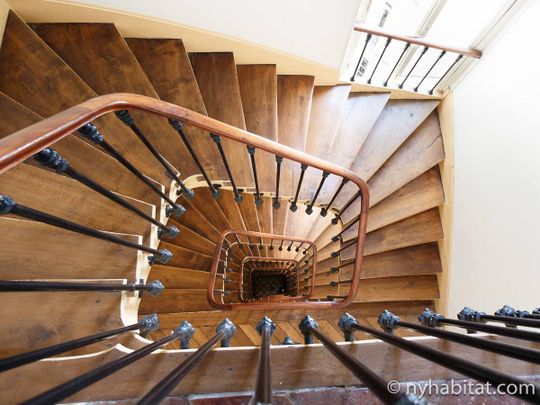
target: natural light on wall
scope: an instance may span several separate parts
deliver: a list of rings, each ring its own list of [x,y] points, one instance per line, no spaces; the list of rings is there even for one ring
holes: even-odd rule
[[[499,19],[515,1],[504,0],[366,0],[357,17],[356,24],[379,29],[389,33],[419,37],[442,45],[461,48],[475,48],[496,24]],[[453,66],[459,54],[450,52],[443,53],[438,49],[426,49],[420,45],[412,45],[406,49],[406,42],[395,40],[387,42],[387,38],[373,35],[366,45],[367,33],[353,32],[342,70],[342,80],[350,80],[354,75],[354,81],[399,89],[404,82],[403,89],[427,93],[436,87],[438,91],[447,88],[462,59]],[[444,80],[438,83],[442,76]]]

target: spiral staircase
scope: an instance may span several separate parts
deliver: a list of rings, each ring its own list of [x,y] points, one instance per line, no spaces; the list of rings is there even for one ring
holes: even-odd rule
[[[442,271],[439,243],[444,238],[439,209],[445,198],[438,165],[445,159],[436,98],[393,99],[387,92],[352,92],[349,84],[317,86],[313,76],[276,75],[276,65],[236,65],[232,52],[187,53],[181,40],[123,38],[113,24],[81,23],[27,24],[11,11],[0,51],[0,135],[1,139],[95,97],[115,93],[130,93],[164,101],[260,136],[260,144],[283,145],[349,170],[367,183],[370,199],[359,198],[353,181],[277,156],[219,136],[209,136],[208,130],[194,126],[176,127],[157,115],[131,109],[127,118],[109,113],[91,121],[108,144],[144,173],[144,182],[84,131],[64,137],[50,146],[75,169],[139,210],[129,210],[62,170],[45,155],[13,166],[0,176],[0,193],[21,205],[111,235],[122,240],[172,254],[168,259],[149,261],[142,251],[24,216],[7,211],[0,217],[2,254],[1,279],[90,283],[133,283],[131,292],[43,291],[0,293],[4,327],[0,330],[1,358],[137,322],[156,312],[160,326],[141,335],[123,334],[65,353],[61,356],[4,372],[0,381],[5,404],[20,402],[100,364],[165,337],[186,319],[195,329],[189,348],[199,348],[212,338],[215,326],[226,317],[237,326],[228,349],[215,349],[209,357],[222,366],[202,368],[174,393],[243,391],[253,382],[257,350],[262,338],[255,326],[264,315],[273,321],[272,345],[300,343],[304,340],[297,324],[309,313],[327,336],[340,343],[345,340],[338,326],[344,300],[349,300],[345,309],[367,325],[377,325],[377,317],[385,308],[411,321],[426,307],[434,308],[440,296],[438,277]],[[136,366],[117,373],[111,390],[105,380],[70,397],[69,401],[133,399],[148,390],[167,370],[193,352],[181,349],[179,340],[172,340],[144,362],[144,374]],[[351,376],[293,377],[284,370],[276,372],[286,388],[351,384]],[[163,169],[149,149],[132,132],[133,121],[174,173]],[[273,361],[299,365],[305,352],[273,353]],[[310,371],[329,361],[319,348],[310,351]],[[239,231],[226,258],[222,258],[224,232]],[[135,285],[145,285],[157,279],[166,287],[142,293]],[[370,339],[369,353],[384,356],[378,342]],[[399,329],[397,336],[415,336],[419,333]],[[360,212],[370,212],[363,231]],[[241,305],[230,311],[219,306],[233,303]],[[149,184],[173,201],[169,205]],[[169,210],[182,206],[182,211],[168,217]],[[192,150],[179,136],[184,130]],[[295,306],[301,302],[313,309]]]

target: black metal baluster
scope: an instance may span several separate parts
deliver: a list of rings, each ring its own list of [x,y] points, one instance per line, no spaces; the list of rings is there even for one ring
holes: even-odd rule
[[[411,74],[416,67],[419,62],[427,51],[429,47],[425,46],[422,51],[420,55],[412,67],[409,71],[402,83],[398,85],[398,88],[402,89],[405,83],[408,79]]]
[[[199,169],[201,173],[212,193],[212,196],[216,199],[220,196],[220,192],[218,187],[212,183],[203,166],[195,152],[189,140],[183,130],[184,125],[181,121],[173,119],[168,119],[170,124],[179,134],[184,144],[190,153],[195,163]]]
[[[255,198],[255,204],[259,206],[260,205],[262,205],[263,201],[261,198],[261,194],[260,192],[257,171],[255,157],[255,151],[256,151],[255,147],[248,145],[247,148],[248,152],[250,156],[252,171],[254,179],[256,191]]]
[[[525,326],[530,327],[540,328],[540,320],[534,319],[525,319],[525,317],[519,317],[516,312],[512,315],[512,307],[506,306],[497,311],[495,315],[489,315],[483,312],[473,310],[466,306],[458,315],[458,319],[471,320],[483,322],[488,321],[499,322],[503,322],[509,327]]]
[[[299,328],[304,337],[305,344],[312,344],[314,335],[334,356],[360,380],[371,390],[378,399],[385,404],[395,405],[400,404],[406,405],[421,404],[418,398],[411,395],[390,392],[388,389],[388,383],[369,368],[353,356],[345,351],[319,329],[319,325],[311,316],[307,315],[299,324]]]
[[[45,281],[8,280],[0,280],[0,292],[25,292],[48,291],[98,291],[102,292],[111,291],[115,292],[120,291],[146,291],[155,296],[160,295],[164,288],[163,284],[159,280],[155,280],[147,284],[143,284],[131,283],[127,284],[115,283],[89,283]]]
[[[348,208],[361,196],[361,192],[359,190],[342,208],[336,215],[332,220],[332,224],[337,224],[339,219]]]
[[[159,326],[159,320],[157,314],[151,314],[144,317],[144,319],[135,324],[119,328],[72,340],[36,350],[8,357],[0,360],[0,372],[8,370],[43,359],[47,358],[95,343],[108,338],[131,331],[139,330],[141,334],[157,329]]]
[[[359,221],[359,219],[358,217],[352,220],[347,224],[345,226],[339,233],[331,238],[331,241],[334,242],[338,241],[347,230],[349,229]]]
[[[115,235],[101,231],[96,230],[46,213],[16,203],[9,196],[0,195],[0,215],[11,214],[41,222],[85,235],[142,251],[155,255],[150,257],[148,261],[163,264],[168,262],[172,256],[171,252],[165,249],[158,250],[123,239]]]
[[[303,242],[299,244],[295,249],[296,252],[299,252],[304,243],[305,242]]]
[[[354,331],[358,330],[406,351],[464,375],[482,382],[488,382],[499,388],[503,388],[509,385],[516,386],[527,386],[531,384],[524,380],[502,372],[492,369],[462,358],[442,352],[406,339],[359,324],[354,317],[346,312],[339,321],[339,327],[343,332],[347,341],[354,341]],[[535,386],[534,392],[518,392],[514,395],[533,403],[540,403],[540,386]]]
[[[295,196],[292,203],[290,207],[291,212],[296,212],[298,207],[297,202],[299,195],[302,183],[304,178],[305,172],[308,166],[305,164],[301,164],[301,171],[296,191]]]
[[[421,325],[403,321],[389,311],[385,310],[378,318],[379,325],[388,332],[392,332],[399,327],[403,327],[409,329],[428,335],[478,348],[522,360],[540,364],[540,351],[521,347],[499,342],[476,338],[466,335],[449,331],[434,329],[442,325],[437,320],[436,314],[430,311],[424,311],[418,318],[421,323]]]
[[[184,197],[191,200],[194,196],[193,190],[187,188],[183,182],[178,176],[171,166],[155,148],[149,140],[145,136],[135,123],[134,119],[127,110],[115,111],[115,115],[127,126],[132,130],[146,147],[163,167],[170,178],[176,181],[182,190]]]
[[[458,320],[447,318],[428,309],[426,309],[422,316],[436,318],[437,323],[455,326],[465,329],[470,333],[477,331],[489,333],[536,342],[540,342],[540,333],[525,330],[521,330],[499,326],[495,326],[484,324],[482,320],[478,316],[480,314],[476,311],[472,311],[470,308],[466,308],[458,314]]]
[[[369,84],[371,84],[372,79],[383,57],[388,47],[391,42],[391,38],[387,38],[384,48],[378,59],[376,64],[367,82]]]
[[[62,173],[88,187],[102,195],[121,206],[133,212],[140,217],[150,222],[158,227],[158,237],[166,236],[173,238],[179,234],[179,230],[174,226],[167,226],[155,219],[116,194],[112,192],[93,180],[70,166],[68,161],[61,156],[53,148],[46,148],[33,156],[43,166],[53,169],[58,173]]]
[[[312,200],[308,205],[305,212],[310,216],[313,212],[313,207],[315,204],[321,190],[326,180],[330,173],[323,170],[321,180],[314,196]]]
[[[340,256],[343,251],[356,244],[357,242],[356,238],[349,243],[343,246],[338,250],[331,253],[331,257],[336,257]]]
[[[342,261],[338,266],[334,266],[330,268],[330,272],[337,272],[342,268],[349,265],[354,264],[355,259],[350,259],[348,260]]]
[[[409,48],[411,44],[408,42],[407,42],[401,54],[395,64],[393,68],[388,76],[386,80],[383,84],[384,87],[387,87],[389,81],[392,75],[402,59],[404,55]]]
[[[226,319],[220,323],[216,329],[216,334],[195,352],[174,369],[136,403],[140,405],[151,405],[160,403],[198,364],[202,361],[216,344],[221,340],[221,347],[229,347],[231,338],[237,329],[232,322]]]
[[[429,94],[432,95],[436,87],[440,84],[443,79],[452,69],[463,57],[464,56],[460,54],[454,61],[450,67],[447,70],[440,78],[433,87],[429,90]]]
[[[446,53],[446,51],[442,51],[436,60],[425,74],[424,76],[417,85],[414,89],[415,92],[417,92],[420,86],[427,77],[429,74],[441,59]]]
[[[271,365],[271,356],[270,347],[272,335],[276,327],[272,320],[265,316],[258,324],[256,328],[257,331],[262,338],[260,350],[259,362],[254,400],[255,404],[272,404],[272,388]]]
[[[337,197],[342,190],[344,186],[348,183],[349,179],[343,178],[341,183],[328,204],[327,204],[325,208],[321,209],[320,214],[322,217],[326,217],[328,211],[331,207]]]
[[[53,388],[22,403],[28,405],[46,405],[59,402],[72,395],[138,360],[170,342],[177,339],[181,341],[181,348],[185,349],[189,347],[189,341],[193,335],[195,329],[185,320],[180,327],[175,329],[172,334],[140,349],[134,351],[115,360],[93,369]]]
[[[169,204],[166,208],[166,216],[175,215],[176,217],[180,217],[185,213],[186,209],[181,205],[174,202],[159,188],[126,159],[114,148],[106,142],[103,136],[99,131],[96,126],[91,123],[87,123],[78,130],[79,133],[97,145],[99,145],[102,149],[119,162],[163,199]]]
[[[292,249],[292,247],[294,243],[294,241],[291,241],[291,242],[288,247],[287,250],[288,251],[290,252]]]
[[[364,54],[368,44],[372,36],[372,34],[367,34],[363,49],[362,50],[361,54],[358,60],[358,62],[352,75],[350,80],[353,82],[354,82],[359,68],[362,61],[363,57]]]
[[[272,239],[271,238],[270,243],[269,250],[272,251],[274,250],[274,246],[273,244],[274,240]]]
[[[235,201],[238,203],[242,202],[243,198],[233,178],[232,173],[221,142],[221,137],[216,134],[211,134],[211,138],[215,143],[217,147],[230,181],[235,197]]]
[[[281,243],[278,250],[281,251],[283,250],[284,238],[283,240],[282,238]]]
[[[274,201],[273,206],[275,209],[279,209],[281,205],[280,206],[279,198],[280,178],[281,170],[281,166],[283,159],[283,157],[275,155],[276,163],[276,189]]]

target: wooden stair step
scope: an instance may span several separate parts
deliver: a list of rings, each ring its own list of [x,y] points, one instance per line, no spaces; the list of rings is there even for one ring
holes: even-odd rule
[[[434,167],[404,186],[370,209],[369,214],[367,228],[367,233],[409,217],[438,206],[444,202],[444,193],[438,167]],[[358,224],[355,224],[343,234],[343,240],[346,241],[356,237],[358,232]]]
[[[273,201],[271,197],[262,197],[263,202],[260,206],[256,206],[257,214],[259,221],[261,232],[273,234],[273,212],[274,210],[272,206]]]
[[[173,220],[169,220],[171,224],[173,224],[179,229],[180,233],[173,239],[167,237],[166,241],[180,247],[192,250],[196,252],[211,256],[214,255],[216,246],[215,243],[207,239],[196,231],[182,224],[178,223]]]
[[[159,196],[148,192],[148,188],[141,182],[135,179],[132,174],[113,158],[75,136],[69,136],[60,140],[52,146],[59,154],[68,159],[71,166],[95,180],[108,189],[115,192],[151,203],[157,206],[161,203]],[[17,131],[40,121],[42,117],[4,94],[0,92],[0,110],[4,112],[0,117],[0,138],[3,138]],[[38,165],[33,158],[29,158],[26,163]]]
[[[0,185],[2,192],[13,198],[16,203],[57,216],[64,219],[99,230],[139,235],[143,235],[146,244],[150,243],[151,224],[127,209],[118,205],[102,195],[90,190],[79,182],[27,164],[22,164],[17,166],[0,176]],[[155,206],[124,196],[122,197],[150,216],[155,216]]]
[[[138,252],[135,250],[104,241],[37,222],[6,217],[0,219],[1,228],[0,241],[3,247],[0,257],[3,263],[10,263],[0,267],[0,279],[104,279],[108,278],[133,280],[137,263]],[[140,236],[122,234],[114,234],[132,242],[140,242]]]
[[[173,256],[166,265],[177,267],[185,268],[193,270],[198,270],[210,272],[213,260],[213,256],[206,255],[178,246],[161,241],[160,248],[169,250],[173,255]]]
[[[264,137],[273,141],[278,141],[277,88],[277,82],[276,65],[262,65],[237,65],[237,71],[242,102],[246,125],[248,131]],[[255,157],[261,193],[262,192],[273,192],[275,188],[275,159],[273,155],[261,150],[256,150]]]
[[[119,92],[133,93],[155,98],[159,97],[135,57],[114,25],[103,23],[46,23],[30,25],[35,31],[94,91],[102,95]],[[130,111],[137,125],[152,144],[184,177],[197,173],[195,166],[179,136],[164,118],[153,114]],[[155,157],[152,161],[159,165]]]
[[[190,201],[183,201],[186,211],[181,217],[171,220],[185,226],[213,243],[217,242],[220,233],[206,217],[202,214],[199,211]]]
[[[191,205],[195,207],[212,225],[216,229],[220,232],[231,229],[231,225],[226,215],[224,214],[217,201],[212,195],[208,187],[198,187],[194,189],[195,193],[194,199],[190,200]],[[222,193],[232,193],[227,190],[221,190]]]
[[[273,222],[273,232],[276,234],[281,235],[285,234],[285,231],[287,223],[288,216],[293,213],[289,209],[290,203],[286,200],[280,200],[280,207],[276,209],[277,208],[272,208]]]
[[[4,312],[3,319],[3,326],[0,331],[1,346],[0,355],[3,358],[60,343],[73,339],[124,326],[120,314],[121,294],[113,292],[106,293],[94,292],[28,292],[22,293],[13,292],[0,294],[0,306],[11,309]],[[82,352],[89,353],[95,353],[116,345],[116,338],[86,347]]]
[[[439,293],[437,275],[420,275],[422,276],[402,277],[389,277],[365,279],[361,280],[354,302],[369,302],[419,300],[431,300],[439,298]]]
[[[364,142],[372,128],[382,111],[390,96],[390,93],[350,93],[345,103],[343,112],[339,126],[339,130],[328,155],[326,159],[347,169],[351,166]],[[341,180],[334,176],[330,176],[321,192],[321,197],[322,201],[329,200],[340,184]]]
[[[367,182],[377,171],[431,113],[435,109],[439,102],[435,100],[389,100],[362,145],[350,169]],[[357,189],[353,184],[348,184],[344,188],[337,200],[335,206],[341,207],[356,193]]]
[[[207,115],[206,108],[184,45],[181,39],[127,38],[125,40],[141,66],[156,92],[162,100],[184,107],[196,112]],[[226,179],[226,174],[219,153],[207,131],[191,126],[185,126],[184,130],[200,161],[211,179]],[[191,162],[191,157],[186,154],[186,158]]]
[[[311,215],[307,215],[305,212],[304,206],[300,205],[296,212],[289,211],[287,218],[287,222],[285,230],[285,235],[303,238],[307,237],[308,234],[316,220],[319,218],[320,208],[316,207],[313,207],[313,212]]]
[[[220,53],[189,53],[190,61],[209,116],[223,122],[245,130],[246,126],[242,104],[237,72],[233,54],[228,52]],[[252,186],[253,181],[250,167],[249,158],[245,145],[222,137],[221,141],[234,179],[238,187],[245,187]]]
[[[413,134],[388,160],[369,181],[368,185],[370,189],[371,205],[375,205],[404,185],[441,162],[445,156],[443,143],[438,116],[434,111],[420,126]]]
[[[194,270],[187,268],[176,267],[167,265],[153,265],[150,272],[149,280],[160,280],[164,285],[166,289],[203,289],[207,287],[210,279],[209,272]],[[146,298],[143,295],[143,300]]]
[[[279,143],[291,147],[300,151],[305,151],[308,131],[314,84],[314,76],[292,75],[278,75],[277,84],[278,120],[278,137]],[[290,196],[294,195],[297,185],[300,167],[299,163],[284,160],[282,170],[280,182],[281,195]]]
[[[13,99],[43,117],[48,117],[89,99],[98,96],[43,40],[14,13],[10,11],[0,52],[0,90]],[[153,163],[152,157],[134,136],[127,127],[112,115],[108,114],[93,121],[109,143],[122,153],[148,176],[167,185],[170,182],[159,167]],[[67,160],[72,157],[66,156]],[[47,86],[42,85],[47,82]]]
[[[442,268],[438,245],[436,242],[432,242],[394,250],[366,256],[363,258],[361,270],[361,278],[377,278],[403,276],[410,276],[428,274],[433,274],[442,272]],[[339,272],[341,280],[351,280],[353,273],[353,263],[341,268]]]
[[[344,112],[346,103],[350,90],[351,86],[343,84],[332,86],[315,86],[313,91],[312,102],[310,112],[308,130],[305,146],[305,152],[327,161],[332,151],[332,146],[337,136],[341,119]],[[315,170],[306,171],[300,196],[300,199],[311,199],[316,190],[321,179],[321,171]],[[295,182],[298,180],[299,171],[297,169],[294,173]],[[325,194],[321,192],[320,196],[322,201]]]
[[[188,311],[206,311],[214,309],[208,302],[206,294],[206,289],[165,289],[160,295],[155,297],[148,294],[145,295],[141,301],[139,309],[139,314],[162,313]]]
[[[222,211],[228,219],[232,229],[237,230],[246,230],[246,225],[243,218],[239,205],[234,199],[234,194],[229,190],[221,190],[221,196],[217,200],[217,202],[220,207]],[[247,238],[240,236],[240,240],[247,242]]]

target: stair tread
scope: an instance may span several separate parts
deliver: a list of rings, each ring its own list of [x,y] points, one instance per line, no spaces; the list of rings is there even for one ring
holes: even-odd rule
[[[174,239],[169,238],[163,239],[168,242],[177,246],[192,250],[196,252],[211,256],[213,256],[215,252],[215,243],[207,239],[199,233],[180,223],[178,223],[173,220],[168,220],[178,228],[180,232]]]
[[[361,280],[355,297],[353,302],[375,302],[388,301],[419,300],[430,300],[439,298],[439,293],[437,275],[418,275],[420,276],[402,277],[389,277],[365,279]]]
[[[170,266],[186,268],[193,270],[210,271],[213,261],[213,257],[211,256],[196,252],[186,248],[178,246],[162,241],[159,247],[168,250],[174,255],[167,264]]]
[[[277,82],[276,65],[237,65],[237,70],[243,109],[246,123],[246,129],[251,132],[264,137],[273,141],[278,141],[277,90]],[[261,192],[269,192],[274,191],[275,181],[274,158],[271,154],[261,150],[257,150],[255,156],[260,187]]]
[[[166,289],[205,289],[208,285],[210,277],[207,271],[194,270],[186,268],[164,265],[153,265],[150,274],[149,280],[160,280],[164,285]],[[146,298],[143,294],[143,300]]]
[[[125,92],[143,95],[155,98],[159,98],[157,94],[135,57],[114,25],[105,23],[46,23],[31,25],[35,32],[97,93],[103,95],[118,92]],[[168,125],[165,119],[156,115],[137,111],[130,111],[136,124],[155,147],[177,170],[181,171],[185,177],[196,173],[196,168],[188,153],[176,132]],[[152,161],[159,165],[155,157]]]
[[[402,187],[392,194],[370,209],[369,214],[367,228],[367,233],[380,228],[438,206],[444,202],[444,193],[438,167],[434,167]],[[343,240],[346,241],[357,236],[358,226],[356,223],[343,234]]]
[[[206,289],[174,289],[170,288],[164,290],[160,295],[155,297],[148,294],[140,301],[139,314],[161,313],[166,312],[179,311],[199,311],[212,310],[213,308],[208,302],[206,295]]]
[[[11,11],[7,20],[5,32],[0,53],[0,90],[7,95],[36,113],[43,117],[48,117],[89,99],[97,95],[91,88],[18,17]],[[155,164],[146,164],[153,158],[120,121],[109,114],[92,121],[105,136],[106,140],[110,143],[134,163],[147,175],[167,185],[169,181]]]
[[[246,124],[244,116],[240,91],[237,72],[233,54],[229,52],[214,53],[189,53],[190,59],[200,91],[201,91],[208,115],[213,118],[242,129],[246,129]],[[238,187],[244,187],[253,185],[248,154],[245,145],[222,137],[222,144],[234,179]]]
[[[158,95],[163,100],[189,109],[199,113],[207,115],[206,108],[193,71],[189,58],[181,39],[128,38],[125,40],[140,64]],[[191,126],[185,126],[184,130],[204,168],[210,177],[214,179],[225,179],[226,175],[217,150],[207,131]],[[191,162],[191,157],[185,156]]]

